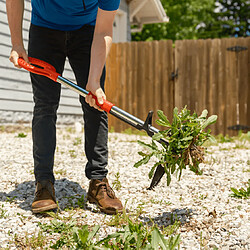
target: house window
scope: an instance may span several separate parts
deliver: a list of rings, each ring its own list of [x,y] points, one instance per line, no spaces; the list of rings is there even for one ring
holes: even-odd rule
[[[114,43],[123,42],[127,42],[127,14],[126,12],[119,9],[118,8],[117,13],[114,21],[113,28],[113,41]]]

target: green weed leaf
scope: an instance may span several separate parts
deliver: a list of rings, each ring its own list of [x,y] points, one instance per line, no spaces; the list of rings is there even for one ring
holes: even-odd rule
[[[153,249],[159,249],[160,246],[162,248],[160,249],[167,250],[167,242],[164,238],[164,237],[160,232],[158,228],[154,228],[152,234],[152,240],[151,244]]]
[[[246,199],[250,197],[250,178],[248,181],[248,185],[247,189],[243,188],[238,189],[231,187],[231,191],[234,193],[230,195],[233,196],[233,197],[242,199],[242,198]]]
[[[200,114],[199,118],[206,118],[208,114],[208,112],[205,108],[205,110],[203,110],[201,116]]]
[[[147,164],[152,156],[152,154],[146,156],[145,157],[136,163],[134,165],[135,168],[137,168],[142,165],[145,164]]]
[[[154,140],[158,141],[163,138],[163,135],[160,133],[156,133],[158,134],[154,134],[152,138]]]
[[[184,137],[184,138],[180,140],[182,141],[189,141],[193,139],[193,136],[187,136],[189,137]]]
[[[78,230],[78,234],[79,238],[80,239],[82,244],[86,244],[88,242],[88,238],[89,234],[88,227],[86,224],[84,227],[83,225],[83,228]]]
[[[155,145],[145,143],[141,141],[138,141],[138,145],[139,144],[144,147],[150,150],[151,151],[156,149],[155,146]]]
[[[100,229],[100,225],[95,225],[92,229],[92,230],[89,234],[87,240],[88,241],[92,240],[95,236],[99,230]]]
[[[213,115],[211,116],[202,124],[201,129],[203,130],[204,129],[208,126],[216,122],[217,120],[217,115]]]
[[[176,235],[178,236],[170,236],[169,240],[168,241],[168,248],[169,250],[173,250],[177,248],[180,243],[180,234]]]
[[[167,118],[164,114],[162,110],[158,110],[157,112],[158,116],[163,123],[161,125],[170,127],[171,125],[168,119]]]
[[[156,168],[157,167],[161,164],[158,162],[156,163],[155,163],[153,167],[151,169],[149,173],[149,178],[150,180],[153,176],[154,172]]]

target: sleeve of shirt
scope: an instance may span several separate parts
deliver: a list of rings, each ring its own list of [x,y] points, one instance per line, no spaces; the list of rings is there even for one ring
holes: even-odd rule
[[[120,4],[120,0],[98,0],[98,5],[100,9],[107,11],[114,11],[118,9]]]

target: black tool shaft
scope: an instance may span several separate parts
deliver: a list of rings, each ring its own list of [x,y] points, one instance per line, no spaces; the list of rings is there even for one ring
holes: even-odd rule
[[[145,122],[136,117],[119,108],[115,106],[113,106],[110,111],[110,115],[111,114],[121,120],[127,123],[136,128],[141,130]],[[149,126],[149,130],[153,132],[154,134],[159,132],[160,131],[156,128],[152,126]]]

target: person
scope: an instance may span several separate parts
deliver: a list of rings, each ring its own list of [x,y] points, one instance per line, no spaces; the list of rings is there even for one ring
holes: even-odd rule
[[[105,75],[105,62],[112,43],[112,29],[116,12],[119,7],[120,0],[74,0],[70,1],[64,0],[31,0],[32,12],[29,32],[28,55],[24,47],[22,33],[22,27],[24,7],[24,0],[6,0],[6,6],[11,38],[12,48],[9,59],[18,68],[18,58],[22,57],[25,61],[29,62],[28,56],[44,60],[54,66],[59,74],[63,73],[66,56],[76,77],[77,84],[95,95],[101,105],[106,98],[104,89]],[[32,212],[38,213],[57,208],[54,186],[55,178],[53,173],[54,155],[56,144],[56,130],[57,110],[59,105],[61,85],[45,77],[30,73],[34,103],[32,126],[34,169],[36,187],[34,200],[32,204]],[[108,150],[107,146],[108,132],[108,125],[107,114],[99,109],[93,97],[90,95],[85,98],[80,97],[80,101],[83,112],[85,139],[85,150],[87,161],[85,169],[86,177],[90,180],[87,198],[91,203],[96,203],[102,212],[109,214],[114,214],[123,210],[122,204],[110,186],[107,178]]]

